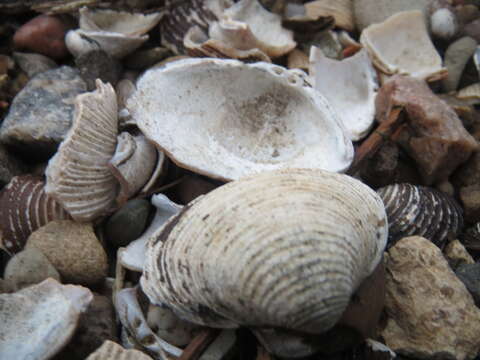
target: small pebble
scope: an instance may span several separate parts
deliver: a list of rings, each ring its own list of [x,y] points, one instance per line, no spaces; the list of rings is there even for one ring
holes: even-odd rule
[[[128,245],[132,241],[140,237],[143,232],[144,232],[151,207],[150,202],[144,199],[134,199],[129,201],[120,209],[110,217],[106,224],[105,230],[106,232],[106,237],[109,242],[117,247],[123,247]]]
[[[42,251],[59,272],[65,282],[70,283],[92,285],[100,282],[104,280],[107,274],[108,265],[106,253],[99,241],[96,237],[91,224],[85,223],[78,223],[68,220],[60,220],[51,222],[32,233],[27,241],[26,248],[35,247]]]
[[[92,91],[96,89],[95,80],[100,78],[103,82],[107,82],[115,86],[121,76],[122,68],[121,63],[102,50],[93,50],[75,58],[75,62],[81,76],[86,83],[88,91]]]
[[[457,276],[463,283],[472,296],[477,306],[480,306],[480,263],[475,263],[471,264],[463,264],[459,266],[455,271]]]
[[[30,77],[42,72],[56,68],[57,64],[53,60],[46,56],[40,54],[30,53],[14,52],[13,56],[15,60],[21,69]]]
[[[67,30],[67,27],[64,22],[57,17],[46,15],[39,15],[23,25],[16,32],[13,38],[14,47],[19,50],[25,50],[45,55],[54,59],[62,59],[69,55],[64,39]]]

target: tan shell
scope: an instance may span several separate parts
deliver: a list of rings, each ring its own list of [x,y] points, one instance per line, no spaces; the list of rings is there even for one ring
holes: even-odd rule
[[[317,0],[305,3],[306,16],[315,19],[322,17],[331,16],[335,19],[335,26],[352,32],[355,28],[355,24],[353,16],[353,9],[352,0]]]
[[[126,102],[131,115],[147,138],[153,141],[178,165],[208,176],[224,180],[232,180],[248,174],[281,168],[296,167],[321,168],[332,171],[344,171],[351,163],[353,156],[352,145],[330,104],[305,81],[305,73],[266,63],[245,64],[234,60],[204,59],[186,59],[167,64],[164,68],[150,69],[137,83],[137,92]]]
[[[45,188],[46,193],[57,199],[76,221],[91,221],[113,210],[118,191],[118,184],[108,165],[116,149],[118,125],[117,120],[117,104],[115,92],[110,84],[104,84],[97,79],[97,91],[78,95],[75,101],[75,112],[73,124],[65,139],[61,144],[55,156],[50,160],[46,171],[47,183]]]
[[[12,294],[0,294],[1,311],[0,316],[0,359],[50,359],[67,344],[74,333],[81,313],[85,311],[93,298],[93,294],[86,287],[70,285],[63,285],[50,278],[36,285],[31,286]]]
[[[6,251],[11,254],[22,250],[30,234],[37,229],[53,220],[70,219],[69,215],[55,199],[45,193],[45,182],[39,177],[28,175],[14,177],[0,194],[0,224],[1,246]]]
[[[369,53],[375,66],[384,73],[390,75],[398,73],[407,75],[430,81],[440,79],[446,75],[446,69],[442,67],[442,60],[431,41],[427,29],[423,15],[421,11],[406,11],[394,15],[390,17],[382,23],[371,25],[362,32],[360,41]]]
[[[212,327],[234,327],[239,326],[281,328],[315,334],[323,333],[337,322],[348,304],[351,296],[360,284],[375,268],[381,259],[387,239],[387,224],[385,211],[381,200],[375,192],[360,182],[348,176],[320,170],[290,169],[259,174],[226,184],[195,200],[188,205],[162,229],[151,236],[148,246],[146,263],[140,284],[152,303],[168,305],[180,318]]]
[[[152,360],[152,358],[140,351],[133,349],[126,350],[116,343],[107,339],[96,351],[88,356],[86,360]]]

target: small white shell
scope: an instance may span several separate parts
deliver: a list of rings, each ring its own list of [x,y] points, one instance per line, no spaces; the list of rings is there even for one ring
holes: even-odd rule
[[[55,156],[50,159],[46,172],[47,182],[45,188],[46,193],[55,198],[69,213],[77,221],[90,221],[113,210],[118,191],[118,183],[108,167],[109,162],[115,152],[117,140],[117,104],[115,92],[110,84],[104,84],[97,79],[97,91],[79,95],[75,100],[75,112],[73,124],[65,139],[61,144]]]
[[[301,167],[326,169],[332,171],[344,171],[350,164],[353,158],[353,146],[330,104],[305,81],[306,74],[298,70],[288,70],[279,66],[265,63],[246,64],[233,60],[205,59],[186,59],[167,64],[166,67],[148,70],[137,83],[137,91],[126,103],[132,117],[147,138],[154,142],[180,166],[211,177],[226,180],[232,180],[252,173],[281,168]]]

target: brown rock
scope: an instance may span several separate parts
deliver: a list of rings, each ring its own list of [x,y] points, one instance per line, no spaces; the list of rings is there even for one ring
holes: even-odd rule
[[[466,264],[472,264],[476,262],[474,260],[465,248],[463,244],[457,239],[448,243],[444,250],[444,254],[450,265],[454,271],[459,265]]]
[[[58,221],[53,221],[32,233],[28,239],[26,247],[35,247],[41,250],[59,272],[63,279],[67,282],[92,285],[105,279],[108,267],[107,256],[102,246],[95,235],[91,224],[79,223],[68,220],[60,220]]]
[[[406,116],[406,124],[399,133],[396,140],[418,164],[419,170],[426,184],[430,184],[447,179],[450,174],[462,163],[466,161],[474,150],[478,149],[478,142],[466,131],[454,110],[432,92],[424,81],[405,76],[396,75],[382,86],[376,98],[376,117],[381,122],[386,121],[390,113],[394,107],[402,107]]]
[[[45,15],[39,15],[26,23],[16,31],[13,40],[15,48],[21,50],[28,50],[33,52],[42,54],[55,59],[60,59],[65,57],[69,54],[64,41],[65,34],[68,29],[66,25],[58,17]]]
[[[388,316],[386,328],[381,332],[386,343],[394,352],[415,358],[428,359],[473,359],[478,353],[480,349],[480,310],[475,306],[471,296],[465,287],[450,268],[438,247],[428,240],[417,236],[402,239],[390,249],[386,264],[387,276],[386,312]]]
[[[467,222],[472,223],[480,220],[480,184],[475,184],[470,186],[462,187],[459,192],[459,196],[463,206],[464,212],[464,217]]]

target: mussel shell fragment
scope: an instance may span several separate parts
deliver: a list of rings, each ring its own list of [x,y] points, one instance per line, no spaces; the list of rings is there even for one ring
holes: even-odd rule
[[[397,241],[404,237],[416,235],[424,237],[430,240],[438,246],[442,247],[448,238],[455,239],[463,226],[463,218],[462,209],[453,198],[448,195],[433,188],[422,186],[418,186],[405,183],[389,185],[381,188],[377,190],[385,205],[389,224],[389,247]]]

